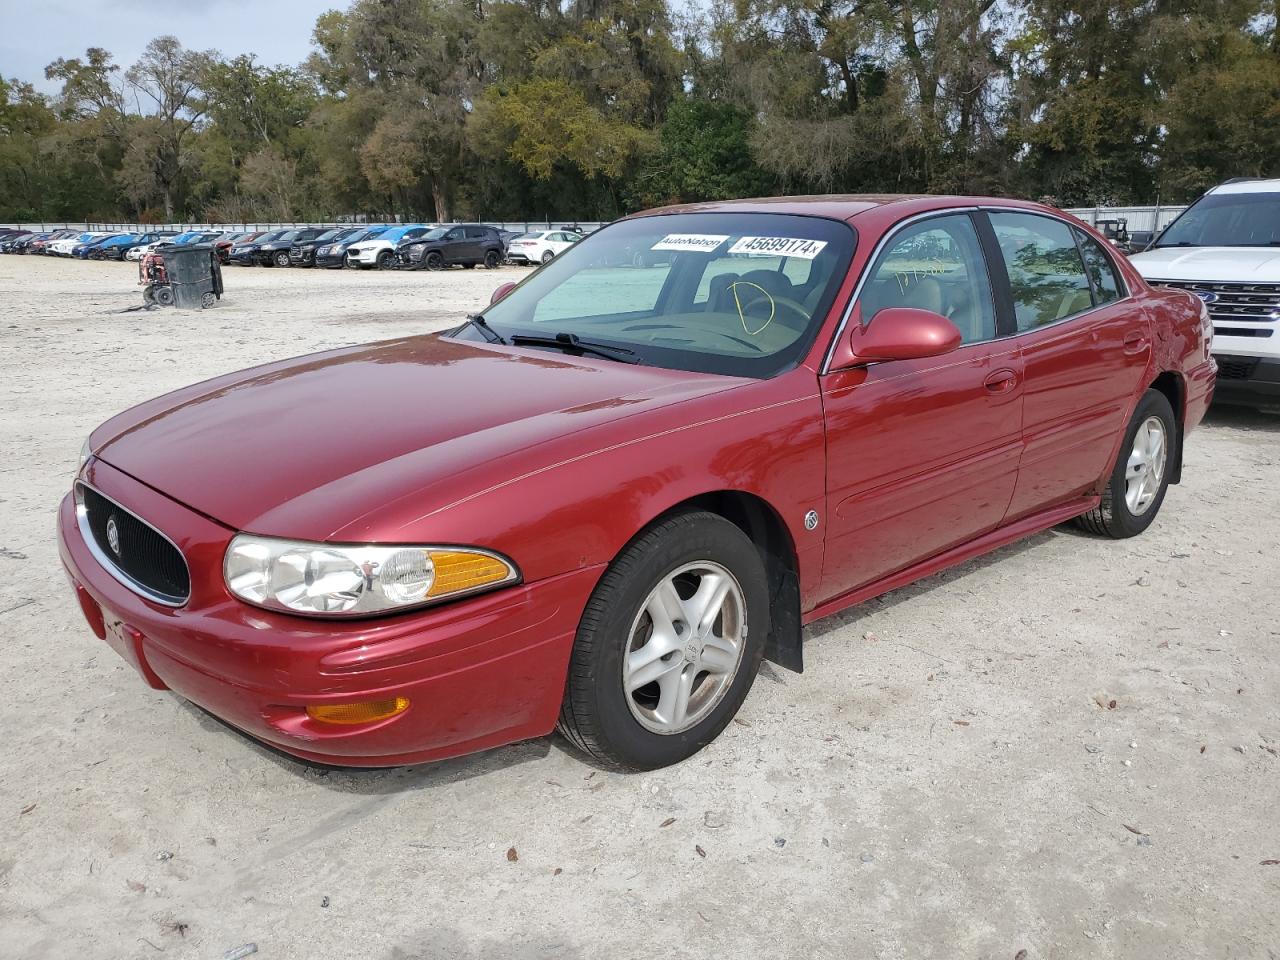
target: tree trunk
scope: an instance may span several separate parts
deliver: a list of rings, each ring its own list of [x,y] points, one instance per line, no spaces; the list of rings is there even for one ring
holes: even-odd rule
[[[449,222],[449,214],[447,200],[444,185],[439,177],[432,177],[431,182],[431,191],[436,213],[436,222],[445,223]]]

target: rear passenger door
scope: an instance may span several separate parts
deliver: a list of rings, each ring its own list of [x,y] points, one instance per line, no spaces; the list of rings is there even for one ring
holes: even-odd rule
[[[1025,398],[1023,408],[1023,452],[1007,522],[1086,495],[1108,471],[1136,393],[1146,373],[1151,354],[1150,323],[1128,294],[1109,254],[1092,238],[1065,221],[1042,214],[988,210],[988,248],[997,286],[1005,292],[1025,370]]]
[[[947,212],[910,222],[889,236],[864,277],[850,322],[875,326],[877,313],[888,307],[913,307],[944,315],[960,329],[963,341],[957,350],[935,358],[881,362],[825,374],[820,381],[827,433],[827,536],[823,578],[823,597],[832,599],[981,535],[1000,525],[1013,493],[1021,446],[1022,362],[1012,338],[1000,338],[992,286],[974,212]]]

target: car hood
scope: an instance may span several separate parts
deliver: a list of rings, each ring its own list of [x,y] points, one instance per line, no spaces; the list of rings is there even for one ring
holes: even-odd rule
[[[492,470],[499,459],[628,416],[729,389],[747,382],[736,378],[569,357],[546,351],[466,342],[428,335],[311,355],[221,377],[148,401],[104,423],[89,440],[97,457],[176,500],[234,529],[321,541],[378,506],[407,495],[429,497],[437,485],[466,483],[467,472]],[[516,471],[530,468],[515,456]]]
[[[1254,247],[1164,247],[1133,255],[1129,258],[1144,278],[1185,281],[1242,282],[1280,282],[1280,248]]]

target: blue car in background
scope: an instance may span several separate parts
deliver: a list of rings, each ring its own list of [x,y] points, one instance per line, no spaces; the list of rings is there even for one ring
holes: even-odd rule
[[[77,245],[71,250],[71,256],[75,258],[84,260],[90,258],[93,253],[99,249],[101,245],[122,235],[123,234],[108,234]]]
[[[90,259],[101,259],[123,260],[129,250],[148,243],[156,242],[165,238],[164,234],[157,232],[149,233],[130,233],[110,238],[90,250],[89,255]]]

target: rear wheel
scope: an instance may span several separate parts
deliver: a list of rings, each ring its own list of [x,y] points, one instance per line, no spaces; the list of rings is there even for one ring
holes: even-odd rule
[[[1098,507],[1077,518],[1078,525],[1091,532],[1117,539],[1135,536],[1151,525],[1161,506],[1168,488],[1170,468],[1175,461],[1178,438],[1173,410],[1167,398],[1159,391],[1148,390],[1139,403],[1130,422],[1116,462]]]
[[[544,264],[548,262],[554,258],[554,254],[551,250],[547,250],[542,254],[541,258],[541,262]]]
[[[715,738],[737,713],[757,674],[769,625],[768,582],[755,544],[735,525],[713,513],[693,512],[676,515],[656,524],[629,544],[605,573],[585,609],[575,641],[558,728],[575,746],[599,761],[622,769],[655,769],[685,760]]]
[[[484,262],[484,266],[488,269],[496,269],[500,264],[501,258],[498,252],[494,250],[490,250],[485,253]]]

